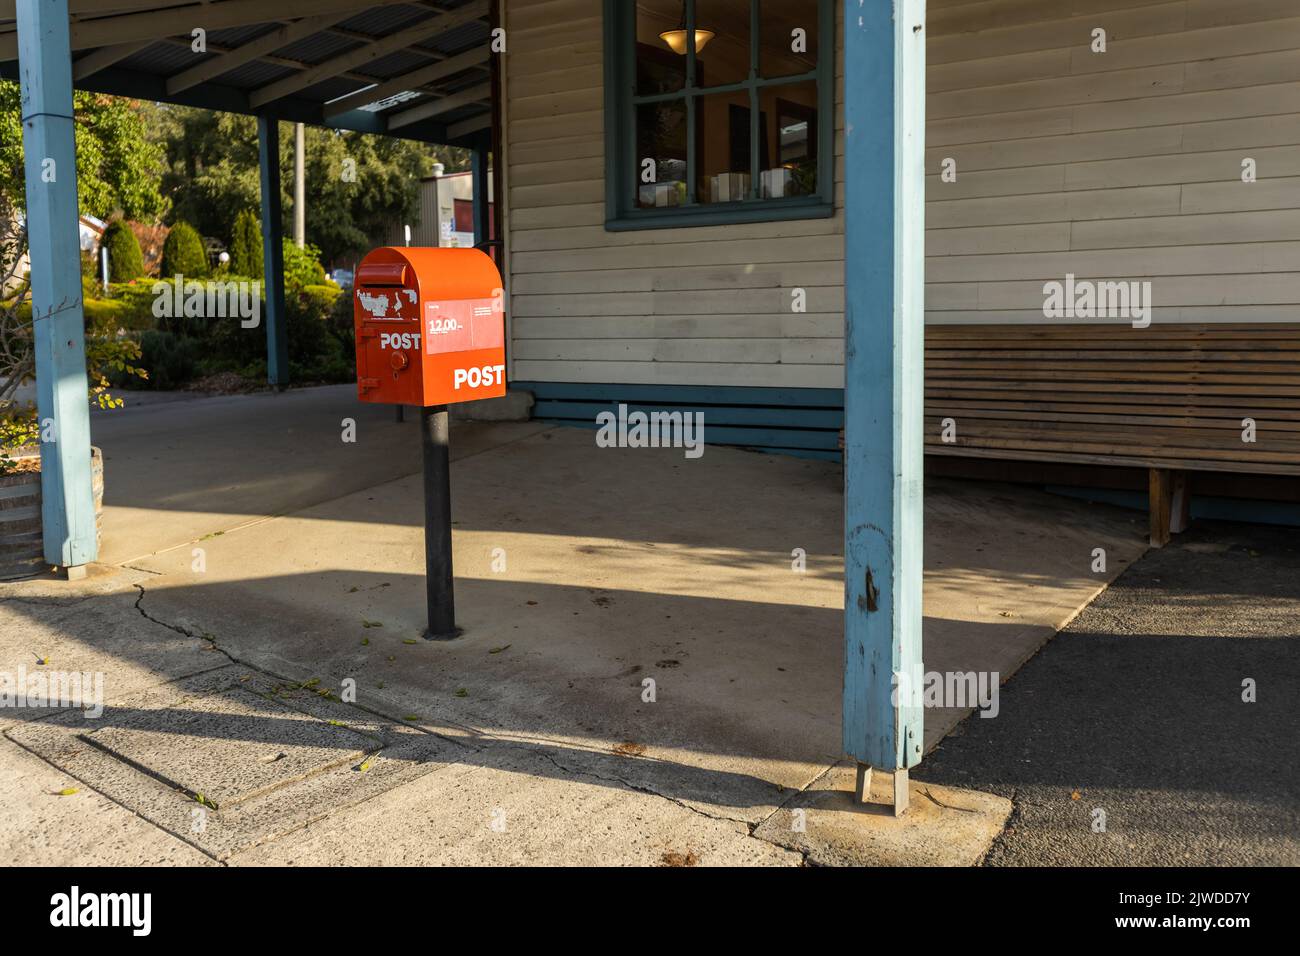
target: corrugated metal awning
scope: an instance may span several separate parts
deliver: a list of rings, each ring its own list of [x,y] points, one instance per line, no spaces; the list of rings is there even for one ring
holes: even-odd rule
[[[490,0],[69,0],[74,84],[80,89],[247,114],[265,114],[286,120],[434,142],[468,144],[490,127],[492,111],[489,56]],[[15,0],[0,0],[0,77],[18,79]]]

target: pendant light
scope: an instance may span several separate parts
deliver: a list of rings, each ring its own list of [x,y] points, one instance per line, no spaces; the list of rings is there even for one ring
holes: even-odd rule
[[[688,38],[689,32],[686,27],[686,0],[683,0],[681,17],[678,28],[660,33],[660,37],[676,54],[685,55],[688,50]],[[697,54],[701,52],[707,44],[716,34],[712,31],[697,27],[695,31],[695,48]]]

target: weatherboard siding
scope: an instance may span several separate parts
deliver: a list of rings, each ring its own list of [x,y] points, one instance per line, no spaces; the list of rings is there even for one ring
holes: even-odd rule
[[[1194,0],[1144,4],[1123,0],[930,0],[928,17],[927,228],[927,322],[947,324],[1042,323],[1042,283],[1073,273],[1079,278],[1151,280],[1155,322],[1300,322],[1300,10],[1293,0]],[[843,131],[838,88],[835,145],[836,215],[827,219],[621,232],[605,231],[602,33],[601,0],[503,0],[507,32],[505,134],[512,378],[527,381],[834,388],[842,386],[843,232]],[[1249,155],[1258,163],[1258,182],[1241,183],[1241,160]],[[1107,29],[1108,53],[1090,52],[1091,30]],[[791,313],[791,289],[807,290],[807,312]],[[941,182],[941,163],[956,161],[957,182]]]

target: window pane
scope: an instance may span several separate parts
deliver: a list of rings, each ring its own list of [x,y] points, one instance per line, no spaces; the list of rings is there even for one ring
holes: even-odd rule
[[[747,91],[701,96],[696,102],[698,122],[697,147],[698,174],[696,178],[697,201],[701,203],[733,202],[748,198],[751,186],[750,119],[750,97]]]
[[[817,85],[814,81],[763,88],[760,93],[761,112],[759,194],[762,199],[817,194],[817,160],[818,142]]]
[[[749,78],[751,55],[750,45],[751,27],[750,0],[696,0],[696,83],[700,86],[717,86],[743,82]]]
[[[808,73],[816,69],[819,37],[819,0],[762,0],[760,8],[760,52],[759,75],[764,78],[799,75]]]
[[[639,105],[636,114],[636,136],[637,148],[634,175],[636,205],[643,208],[665,207],[683,205],[686,199],[687,132],[686,107],[683,100]]]
[[[639,95],[653,95],[681,90],[685,84],[687,60],[685,55],[674,52],[660,34],[678,29],[683,10],[681,0],[640,0],[636,4],[636,65],[637,69],[636,90]]]

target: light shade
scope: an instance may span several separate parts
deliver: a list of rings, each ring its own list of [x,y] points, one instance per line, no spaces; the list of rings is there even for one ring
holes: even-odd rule
[[[684,29],[676,29],[663,32],[658,36],[675,52],[683,55],[687,53],[688,31]],[[715,36],[715,32],[697,28],[695,32],[697,53],[701,52],[709,41]]]

